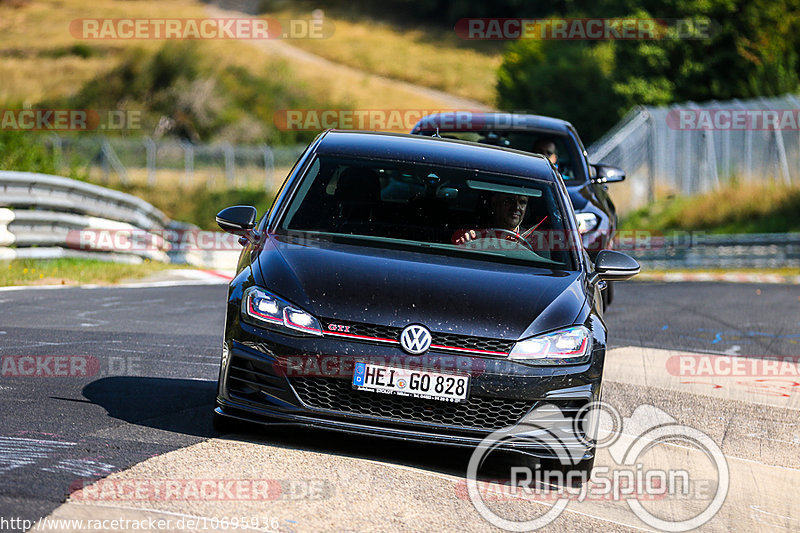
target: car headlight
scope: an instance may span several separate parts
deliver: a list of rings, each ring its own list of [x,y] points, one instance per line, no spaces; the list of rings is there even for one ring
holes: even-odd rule
[[[246,322],[259,326],[275,326],[288,328],[303,333],[320,336],[322,331],[319,321],[313,316],[282,299],[261,288],[253,286],[245,290],[242,299],[242,317]]]
[[[590,331],[585,326],[576,326],[534,337],[517,342],[509,355],[509,359],[532,364],[543,365],[550,365],[582,363],[588,360],[591,352],[592,339]]]
[[[576,213],[576,217],[578,222],[578,230],[582,235],[588,232],[592,231],[598,227],[600,222],[600,218],[596,215],[592,213]]]

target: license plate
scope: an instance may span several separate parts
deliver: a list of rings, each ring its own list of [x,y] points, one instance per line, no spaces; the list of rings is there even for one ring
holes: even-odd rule
[[[469,387],[469,376],[442,373],[425,370],[392,367],[362,362],[355,363],[352,385],[355,389],[390,394],[453,402],[459,402],[466,399]]]

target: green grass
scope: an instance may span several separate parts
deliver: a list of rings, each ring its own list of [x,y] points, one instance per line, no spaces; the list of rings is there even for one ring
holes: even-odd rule
[[[115,188],[141,198],[155,206],[173,220],[195,224],[202,229],[220,230],[215,221],[215,214],[225,207],[233,205],[254,205],[258,210],[259,216],[272,205],[275,192],[268,192],[261,188],[213,189],[209,190],[201,186],[191,188],[160,186],[150,188],[144,185],[116,186]]]
[[[63,259],[43,260],[23,259],[8,261],[0,261],[0,286],[35,285],[71,285],[91,283],[104,284],[115,284],[123,281],[139,279],[168,268],[179,268],[175,265],[154,262],[147,260],[140,264],[123,264],[83,259],[61,258]]]
[[[681,230],[686,231],[698,230],[719,234],[800,232],[800,188],[774,184],[753,185],[749,184],[728,187],[709,193],[692,197],[677,197],[661,200],[631,213],[621,220],[620,229],[626,230],[643,229],[661,231]]]
[[[648,269],[644,270],[638,275],[633,278],[635,280],[642,276],[643,278],[649,275],[659,275],[677,273],[706,274],[727,274],[731,273],[744,274],[773,275],[779,275],[788,277],[800,275],[800,268],[788,267],[782,267],[780,268],[737,268],[733,269],[713,268],[700,268],[694,269],[690,268]]]
[[[502,44],[461,40],[453,30],[422,26],[408,27],[371,18],[363,15],[351,16],[326,10],[325,20],[335,29],[330,37],[322,39],[299,39],[292,41],[292,45],[333,61],[382,76],[444,91],[454,95],[475,100],[490,106],[496,105],[496,72],[502,61]],[[268,14],[277,18],[308,17],[308,13],[296,10]]]
[[[501,60],[501,48],[494,43],[463,42],[447,30],[406,29],[359,19],[335,18],[336,31],[332,39],[298,39],[288,42],[342,63],[355,66],[357,71],[338,64],[322,64],[289,54],[287,58],[276,52],[275,42],[222,40],[192,41],[187,45],[164,47],[164,40],[77,41],[68,31],[68,21],[84,18],[149,18],[156,12],[160,18],[201,18],[221,15],[199,0],[142,0],[122,2],[115,0],[20,0],[0,3],[0,106],[12,109],[28,106],[84,103],[87,108],[142,110],[148,127],[165,110],[184,129],[232,142],[291,141],[292,134],[301,138],[305,133],[276,131],[272,124],[274,110],[299,108],[318,109],[449,109],[447,100],[397,85],[393,81],[375,77],[369,73],[405,79],[487,102],[494,100],[494,70]],[[147,70],[159,54],[163,72],[177,81],[163,87],[158,79],[148,85]],[[290,8],[306,19],[310,13],[294,5],[280,7],[282,15],[291,17]],[[195,49],[202,61],[195,61],[186,49]],[[132,79],[120,80],[129,74],[142,74]],[[139,93],[128,94],[128,85]]]

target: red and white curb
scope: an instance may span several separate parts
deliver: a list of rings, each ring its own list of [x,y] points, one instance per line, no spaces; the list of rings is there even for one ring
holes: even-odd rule
[[[174,269],[155,274],[153,279],[134,282],[115,284],[49,285],[21,285],[0,287],[0,292],[23,290],[80,289],[91,289],[104,288],[108,289],[129,288],[147,288],[198,285],[227,285],[233,278],[236,272],[227,270],[210,270]]]

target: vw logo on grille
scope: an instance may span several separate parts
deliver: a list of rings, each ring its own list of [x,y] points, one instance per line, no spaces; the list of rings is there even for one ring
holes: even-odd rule
[[[419,325],[409,325],[401,332],[400,342],[403,349],[411,354],[421,354],[427,351],[431,347],[432,338],[429,330],[423,326]]]

